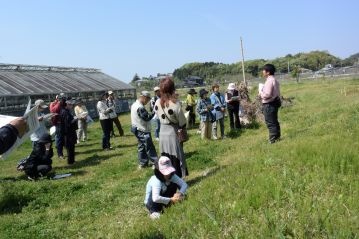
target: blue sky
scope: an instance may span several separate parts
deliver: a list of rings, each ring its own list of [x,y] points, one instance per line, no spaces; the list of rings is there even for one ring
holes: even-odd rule
[[[125,1],[95,0],[20,0],[14,1],[0,0],[0,62],[9,63],[93,67],[98,68],[128,83],[136,72],[142,77],[152,74],[170,72],[188,62],[196,62],[211,61],[229,63],[237,62],[240,58],[240,36],[243,36],[246,59],[264,58],[268,59],[292,53],[305,52],[313,50],[327,50],[340,57],[344,58],[359,51],[359,0],[326,1],[322,0],[314,1],[305,0],[297,1],[271,0],[273,1],[197,0],[166,1],[162,0],[131,0]]]

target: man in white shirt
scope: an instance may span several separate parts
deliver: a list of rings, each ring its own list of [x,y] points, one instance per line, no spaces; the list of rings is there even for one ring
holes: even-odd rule
[[[138,140],[138,152],[139,168],[143,168],[148,166],[150,160],[152,164],[158,159],[151,135],[151,120],[155,114],[154,112],[148,113],[145,107],[149,102],[151,98],[149,91],[142,91],[140,97],[136,101],[131,107],[131,132],[134,133]]]

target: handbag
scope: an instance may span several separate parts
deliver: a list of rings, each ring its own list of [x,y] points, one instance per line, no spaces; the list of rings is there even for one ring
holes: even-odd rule
[[[188,133],[186,128],[180,128],[182,129],[178,129],[176,133],[177,133],[177,136],[180,143],[183,143],[189,140],[189,138]],[[174,123],[170,120],[162,106],[161,107],[162,109],[165,115],[165,116],[171,124],[176,125],[178,125]]]

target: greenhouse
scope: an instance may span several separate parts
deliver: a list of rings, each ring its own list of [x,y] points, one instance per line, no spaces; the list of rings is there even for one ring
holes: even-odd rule
[[[27,65],[0,64],[0,114],[19,116],[23,115],[30,98],[33,102],[38,99],[42,99],[49,103],[54,100],[59,93],[64,93],[68,96],[78,99],[82,99],[89,111],[91,116],[97,118],[96,104],[103,92],[111,90],[115,93],[117,104],[117,113],[128,112],[136,97],[136,89],[129,85],[96,69],[90,68],[78,68],[49,66]]]

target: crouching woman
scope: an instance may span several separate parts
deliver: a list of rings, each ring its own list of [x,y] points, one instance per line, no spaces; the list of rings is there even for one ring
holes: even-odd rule
[[[51,136],[47,133],[46,133],[41,136],[40,137],[39,141],[35,144],[34,148],[29,157],[27,160],[25,170],[24,170],[29,179],[32,180],[42,177],[49,173],[52,169],[52,161],[51,159],[53,156],[52,141]]]
[[[156,166],[155,171],[154,169],[155,175],[150,178],[147,184],[146,188],[145,205],[149,211],[150,215],[150,218],[155,219],[159,218],[163,208],[181,201],[185,198],[184,197],[185,193],[188,187],[184,180],[179,177],[175,174],[175,169],[172,165],[170,160],[168,157],[162,156],[158,161],[158,170]],[[176,191],[179,187],[179,192]]]

